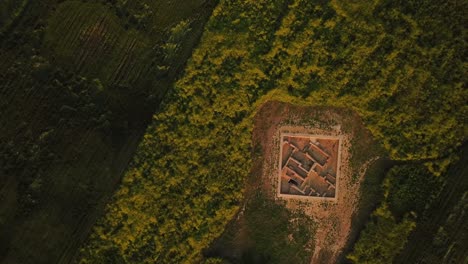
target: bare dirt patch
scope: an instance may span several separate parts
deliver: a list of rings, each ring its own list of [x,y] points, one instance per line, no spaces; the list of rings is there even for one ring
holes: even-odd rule
[[[284,202],[287,208],[294,210],[300,209],[315,220],[316,227],[314,236],[315,246],[311,261],[313,263],[335,263],[342,252],[351,233],[352,219],[357,210],[360,195],[360,186],[363,180],[367,168],[372,161],[378,158],[377,153],[372,150],[373,141],[369,132],[363,128],[362,122],[357,115],[350,111],[345,109],[325,107],[301,107],[279,102],[267,102],[261,108],[254,119],[255,125],[253,136],[254,148],[261,151],[261,158],[254,159],[254,168],[251,174],[261,182],[257,182],[261,190],[273,199]],[[341,146],[337,168],[339,172],[339,180],[336,187],[338,191],[335,195],[335,199],[303,199],[291,197],[285,198],[278,195],[279,184],[278,177],[278,172],[282,163],[281,143],[282,133],[322,135],[332,137],[340,138]],[[333,144],[333,142],[324,142],[324,144]]]

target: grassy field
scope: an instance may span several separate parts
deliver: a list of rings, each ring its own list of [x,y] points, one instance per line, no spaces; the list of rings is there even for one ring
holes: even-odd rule
[[[99,78],[105,87],[116,85],[124,85],[139,88],[142,84],[137,82],[150,76],[156,77],[157,64],[153,65],[153,69],[150,69],[151,62],[157,58],[154,50],[157,43],[150,43],[149,39],[143,34],[134,29],[126,30],[119,24],[119,19],[107,7],[100,4],[69,1],[60,5],[48,21],[48,26],[44,38],[44,51],[54,55],[58,63],[76,69],[78,74],[92,78]]]

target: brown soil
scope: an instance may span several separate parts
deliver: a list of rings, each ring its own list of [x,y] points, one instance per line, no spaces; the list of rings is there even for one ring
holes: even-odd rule
[[[302,107],[280,102],[267,102],[261,107],[254,120],[253,142],[254,150],[261,150],[261,157],[254,158],[250,187],[246,188],[246,198],[249,193],[259,188],[270,197],[277,200],[285,200],[288,208],[293,210],[300,209],[315,220],[316,231],[314,235],[315,247],[311,263],[335,263],[345,247],[351,231],[352,217],[357,210],[359,199],[360,184],[363,180],[366,169],[377,157],[367,153],[355,159],[362,162],[354,162],[353,166],[350,166],[351,156],[350,151],[352,139],[357,136],[366,141],[370,138],[370,134],[362,129],[362,122],[357,115],[348,110],[328,107]],[[332,201],[328,200],[307,199],[277,198],[278,175],[280,132],[302,133],[335,136],[341,136],[341,162],[337,184],[336,199]]]

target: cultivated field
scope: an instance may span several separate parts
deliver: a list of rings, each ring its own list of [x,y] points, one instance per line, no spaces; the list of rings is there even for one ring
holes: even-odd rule
[[[198,40],[214,5],[214,1],[186,1],[154,0],[146,12],[153,14],[150,28],[144,28],[122,14],[137,15],[135,8],[149,1],[131,1],[117,12],[117,5],[125,1],[57,1],[1,0],[0,5],[0,216],[0,263],[70,263],[118,185],[155,110],[175,79],[179,75]]]

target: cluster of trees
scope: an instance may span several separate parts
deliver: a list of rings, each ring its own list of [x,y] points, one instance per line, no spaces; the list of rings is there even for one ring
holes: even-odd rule
[[[166,98],[164,108],[154,118],[125,177],[121,186],[82,252],[81,263],[98,263],[104,257],[119,261],[143,263],[162,262],[190,263],[199,260],[201,250],[220,234],[224,226],[237,210],[242,194],[242,184],[250,168],[250,150],[251,117],[266,91],[284,91],[270,94],[270,99],[282,100],[285,92],[304,104],[343,106],[356,110],[364,119],[368,127],[394,159],[405,160],[429,159],[440,166],[448,164],[438,159],[449,156],[455,147],[465,140],[465,117],[467,112],[463,53],[465,48],[463,14],[465,3],[450,4],[433,1],[381,1],[348,3],[344,1],[316,2],[302,0],[282,1],[245,1],[221,1],[208,24],[200,45],[194,52],[184,74]],[[399,220],[389,212],[389,207],[408,209],[408,205],[401,201],[413,196],[403,191],[390,195],[390,201],[374,213],[373,220],[362,236],[362,241],[370,241],[377,237],[389,243],[375,244],[375,251],[386,259],[390,259],[404,245],[398,236],[406,237],[415,225],[409,217]],[[372,258],[375,254],[358,244],[351,258],[358,260]],[[413,185],[420,180],[419,176],[400,183]],[[433,172],[443,169],[433,165]]]
[[[387,174],[388,202],[390,209],[396,217],[400,217],[409,212],[414,212],[412,213],[420,217],[423,213],[427,204],[430,204],[433,199],[438,195],[443,185],[443,179],[440,177],[435,177],[424,167],[420,165],[405,165],[403,166],[397,166],[391,169]]]
[[[389,170],[382,185],[384,196],[383,200],[380,205],[372,214],[369,220],[354,246],[353,251],[346,257],[354,263],[392,263],[395,258],[404,247],[408,239],[410,232],[415,228],[418,219],[422,218],[430,202],[439,195],[442,185],[441,179],[430,173],[426,167],[421,164],[412,164],[408,165],[396,165]]]
[[[361,233],[358,241],[354,246],[353,252],[346,257],[353,263],[372,263],[379,264],[392,263],[392,261],[395,257],[403,248],[407,240],[409,233],[413,230],[416,225],[414,221],[407,217],[400,221],[396,220],[389,210],[386,204],[384,203],[372,214],[371,218],[365,228]]]

